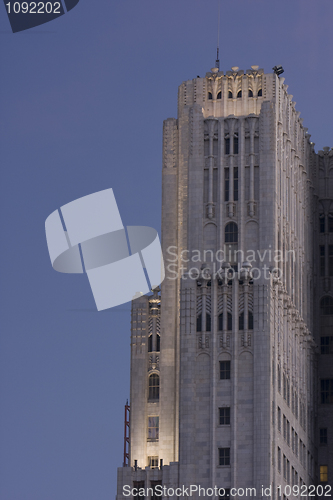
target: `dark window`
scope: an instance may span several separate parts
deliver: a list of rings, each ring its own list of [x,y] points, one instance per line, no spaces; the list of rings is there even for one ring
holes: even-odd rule
[[[242,92],[240,89],[237,94],[237,98],[241,98],[242,96]]]
[[[217,202],[218,190],[218,170],[219,169],[215,168],[213,170],[213,202],[215,203]]]
[[[157,334],[156,339],[156,351],[159,352],[160,352],[160,336],[161,335]]]
[[[249,330],[253,330],[253,314],[250,310],[248,314],[248,328]]]
[[[238,241],[238,228],[236,223],[232,222],[231,222],[227,224],[225,228],[225,243],[237,243]]]
[[[229,499],[230,495],[230,489],[228,488],[220,488],[219,491],[219,500],[225,500]],[[224,495],[223,493],[224,490]]]
[[[333,379],[321,379],[321,404],[333,404]]]
[[[219,408],[219,424],[222,425],[230,425],[230,407],[223,407]]]
[[[329,296],[326,296],[321,299],[320,304],[321,314],[324,315],[333,315],[333,298]]]
[[[333,336],[322,336],[321,339],[321,354],[333,354]]]
[[[248,93],[248,97],[253,97],[253,93],[251,89],[249,89]]]
[[[158,468],[158,456],[148,456],[148,466],[152,468]]]
[[[153,350],[153,338],[151,334],[148,338],[148,352],[152,352]]]
[[[157,374],[153,374],[149,376],[149,389],[148,400],[159,400],[159,377]]]
[[[225,154],[228,155],[230,154],[230,138],[226,137],[228,138],[225,138]]]
[[[204,203],[208,203],[209,199],[209,169],[204,169],[204,180],[203,191]]]
[[[319,435],[320,444],[323,445],[327,444],[328,442],[327,428],[320,428],[320,437]]]
[[[227,330],[232,330],[232,315],[229,311],[227,314]]]
[[[229,89],[228,94],[228,98],[231,98],[232,100],[233,96],[233,95],[231,91]]]
[[[329,214],[328,219],[328,230],[329,232],[333,232],[333,214]]]
[[[238,168],[236,167],[234,167],[234,201],[238,201]]]
[[[136,489],[134,490],[137,494],[135,495],[133,495],[133,500],[144,500],[146,496],[138,494],[140,493],[139,489],[140,490],[143,490],[142,493],[144,493],[145,483],[144,481],[134,481],[133,484],[133,489]]]
[[[220,378],[221,380],[230,379],[230,361],[220,361]]]
[[[329,245],[328,250],[328,258],[329,272],[329,276],[333,276],[333,245]]]
[[[218,330],[221,331],[223,330],[223,313],[220,313],[218,317]]]
[[[229,168],[226,168],[224,169],[225,173],[225,201],[229,201]]]
[[[211,330],[211,315],[207,313],[206,314],[206,332],[210,332]]]
[[[221,92],[220,90],[217,94],[217,100],[220,100],[221,98]]]
[[[279,365],[277,370],[278,386],[278,391],[281,395],[281,369]]]
[[[278,471],[281,472],[281,450],[278,446]]]
[[[261,97],[262,95],[262,89],[259,89],[258,92],[258,97]]]
[[[157,416],[149,416],[148,419],[148,441],[157,441],[159,438],[159,417]]]
[[[160,480],[154,480],[156,481],[151,481],[151,487],[153,490],[153,492],[151,496],[151,500],[160,500],[162,497],[161,493],[158,494],[159,491],[161,491],[161,488],[158,488],[156,492],[156,487],[158,486],[162,486],[162,481]]]
[[[229,466],[230,464],[230,448],[219,448],[219,465],[222,466]]]
[[[238,154],[238,136],[234,136],[234,149],[233,153],[236,154]]]
[[[320,245],[319,247],[320,261],[320,276],[325,276],[325,247],[324,245]]]
[[[212,93],[210,92],[208,92],[208,100],[212,100]]]
[[[242,312],[239,317],[239,330],[244,330],[244,312]]]
[[[324,214],[320,214],[319,217],[319,227],[320,233],[324,233],[325,231],[325,218]]]
[[[200,313],[197,317],[197,326],[196,330],[197,332],[201,332],[202,330],[202,314]]]

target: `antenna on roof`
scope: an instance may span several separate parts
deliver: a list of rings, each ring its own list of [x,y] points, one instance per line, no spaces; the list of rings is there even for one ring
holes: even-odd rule
[[[215,67],[219,69],[220,69],[219,52],[219,41],[220,23],[220,0],[218,0],[218,24],[217,41],[217,55]]]

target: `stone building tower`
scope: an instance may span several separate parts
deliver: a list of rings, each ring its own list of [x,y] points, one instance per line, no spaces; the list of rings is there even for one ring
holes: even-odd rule
[[[327,440],[331,439],[333,391],[332,356],[333,295],[331,285],[333,271],[333,220],[333,187],[329,182],[332,151],[327,150],[317,155],[282,78],[254,66],[245,72],[236,67],[225,73],[214,67],[205,77],[184,82],[178,89],[178,117],[164,121],[162,213],[162,244],[167,274],[160,293],[138,298],[132,303],[131,412],[130,466],[118,469],[117,500],[127,498],[122,487],[152,487],[162,484],[166,489],[194,485],[206,489],[205,493],[192,490],[192,498],[206,497],[223,498],[223,493],[241,497],[246,488],[253,488],[252,497],[263,498],[261,488],[272,486],[271,498],[292,497],[287,485],[302,486],[332,481],[332,457],[327,448],[319,451],[319,420]],[[320,366],[320,383],[316,374],[319,349],[325,359]],[[209,494],[215,486],[224,490]],[[328,476],[324,478],[324,466],[328,466]],[[314,233],[320,246],[314,245]]]

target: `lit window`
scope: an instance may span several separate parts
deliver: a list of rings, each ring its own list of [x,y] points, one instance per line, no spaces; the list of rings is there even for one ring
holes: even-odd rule
[[[217,94],[217,100],[220,100],[221,98],[221,92],[220,90]]]
[[[320,444],[323,445],[327,444],[328,442],[327,428],[320,428]]]
[[[157,441],[159,438],[159,417],[157,416],[149,416],[148,419],[148,441]]]
[[[152,468],[158,468],[158,456],[148,456],[148,466]]]
[[[237,98],[241,98],[242,96],[242,92],[240,89],[237,94]]]
[[[208,92],[208,100],[212,100],[212,93],[210,92]]]
[[[230,448],[219,448],[219,465],[222,466],[229,466],[230,464]]]
[[[229,89],[228,94],[228,98],[231,98],[232,100],[233,96],[233,95],[231,91]]]
[[[258,97],[261,97],[262,95],[262,89],[259,89],[258,92]]]
[[[222,425],[230,425],[230,407],[223,407],[219,408],[219,424]]]
[[[159,400],[159,377],[157,374],[153,374],[149,376],[149,389],[148,400]]]
[[[328,296],[321,298],[320,304],[321,314],[324,315],[333,315],[333,298],[329,296]]]
[[[321,379],[321,404],[333,404],[333,379]]]
[[[328,482],[328,466],[326,465],[321,465],[320,468],[320,482]]]
[[[220,361],[220,378],[221,380],[230,379],[230,365],[231,365],[230,361]]]

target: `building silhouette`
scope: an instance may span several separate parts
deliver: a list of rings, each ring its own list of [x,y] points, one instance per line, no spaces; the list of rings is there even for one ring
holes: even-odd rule
[[[251,496],[255,498],[297,498],[309,494],[308,486],[315,485],[315,494],[323,496],[333,484],[333,149],[325,148],[317,154],[282,77],[276,72],[266,73],[256,65],[243,72],[236,67],[225,73],[215,67],[203,77],[183,82],[178,91],[178,117],[164,121],[163,150],[162,245],[167,275],[160,289],[132,301],[130,426],[129,449],[118,475],[117,500],[142,497],[125,494],[130,488],[156,488],[159,484],[166,488],[162,498],[170,498],[173,489],[198,485],[202,492],[191,490],[192,498],[215,498]],[[158,498],[153,491],[146,494],[146,498]],[[272,489],[263,494],[262,487]]]

